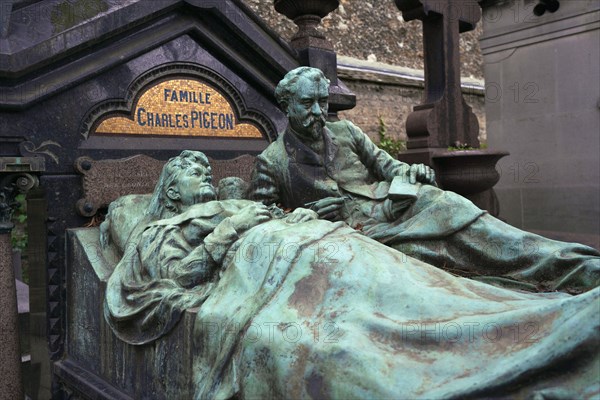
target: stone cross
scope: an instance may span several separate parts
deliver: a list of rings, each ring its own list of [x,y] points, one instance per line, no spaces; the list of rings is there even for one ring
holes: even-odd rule
[[[407,120],[408,149],[444,149],[457,143],[474,147],[479,147],[478,135],[479,125],[476,117],[463,99],[460,80],[459,33],[474,29],[482,14],[477,0],[395,0],[396,5],[403,14],[403,18],[407,21],[418,19],[423,22],[425,89],[423,104],[415,107]]]

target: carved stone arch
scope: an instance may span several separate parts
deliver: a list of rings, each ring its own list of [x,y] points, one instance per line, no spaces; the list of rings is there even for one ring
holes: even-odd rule
[[[198,64],[177,62],[158,66],[146,72],[135,79],[128,89],[124,99],[109,99],[98,104],[88,111],[80,126],[79,132],[86,140],[100,123],[108,117],[119,116],[130,118],[139,99],[145,92],[153,86],[170,79],[185,78],[197,80],[214,87],[219,93],[223,95],[232,106],[236,119],[241,123],[248,123],[257,127],[270,143],[277,138],[277,130],[273,122],[260,111],[252,108],[234,85],[217,73]]]

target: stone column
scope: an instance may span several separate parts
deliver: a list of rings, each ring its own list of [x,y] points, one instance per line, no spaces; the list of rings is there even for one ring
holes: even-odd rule
[[[339,7],[339,0],[274,0],[274,9],[293,21],[298,27],[298,31],[291,40],[290,44],[297,52],[297,58],[301,65],[308,66],[321,69],[330,81],[329,96],[329,119],[337,119],[337,112],[354,108],[356,104],[356,97],[337,77],[337,57],[332,44],[318,29],[321,19]]]
[[[22,171],[26,170],[31,172],[44,170],[44,164],[35,158],[21,157],[0,157],[0,358],[0,400],[22,400],[24,396],[21,366],[21,353],[16,286],[12,257],[11,232],[14,226],[11,220],[15,204],[15,196],[20,193],[25,193],[38,184],[38,177]]]
[[[0,362],[0,400],[14,400],[23,399],[20,346],[18,328],[18,316],[16,290],[14,272],[12,262],[12,248],[10,234],[13,227],[13,223],[0,221],[0,354],[2,358]],[[4,205],[0,204],[0,209]]]

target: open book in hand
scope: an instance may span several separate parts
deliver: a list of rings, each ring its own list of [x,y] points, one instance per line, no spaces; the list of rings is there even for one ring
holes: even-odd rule
[[[410,184],[408,176],[397,176],[394,177],[390,186],[388,194],[388,198],[394,200],[416,200],[418,191],[419,191],[421,185],[420,183]]]

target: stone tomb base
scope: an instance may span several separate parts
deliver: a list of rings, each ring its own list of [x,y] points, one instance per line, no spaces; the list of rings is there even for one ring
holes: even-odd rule
[[[68,259],[66,275],[67,279],[67,323],[66,358],[54,364],[54,371],[58,377],[76,391],[80,397],[94,399],[130,399],[193,398],[194,388],[192,368],[193,354],[193,330],[196,313],[193,309],[186,311],[177,326],[165,337],[148,345],[136,346],[126,344],[116,337],[104,319],[103,306],[107,281],[119,257],[114,249],[101,250],[98,228],[81,228],[68,231],[67,250]]]

